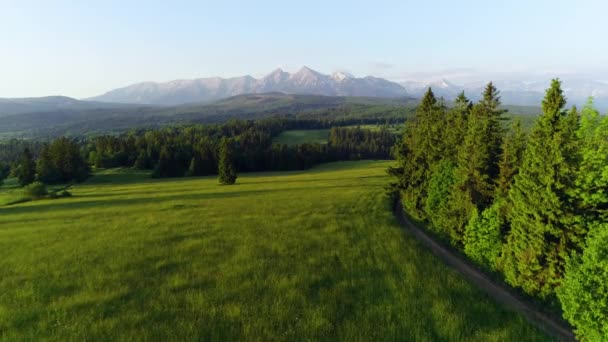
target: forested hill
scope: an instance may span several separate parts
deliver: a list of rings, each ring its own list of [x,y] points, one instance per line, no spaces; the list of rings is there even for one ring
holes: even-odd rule
[[[26,137],[30,138],[66,135],[73,136],[119,132],[132,128],[158,127],[165,125],[183,123],[221,123],[233,119],[259,119],[274,116],[304,116],[308,118],[325,117],[331,119],[338,117],[342,119],[374,117],[405,117],[404,112],[415,108],[415,99],[403,98],[335,97],[311,95],[291,95],[276,93],[268,94],[241,95],[209,104],[192,104],[169,107],[152,107],[134,106],[119,108],[71,109],[64,108],[39,112],[14,114],[5,116],[0,121],[0,138],[15,137],[19,138]]]
[[[192,104],[169,107],[136,106],[92,107],[72,104],[45,108],[53,108],[43,111],[14,113],[3,117],[0,121],[0,138],[43,138],[65,135],[71,136],[94,135],[123,132],[132,128],[147,128],[186,123],[222,123],[232,119],[258,119],[276,116],[285,116],[304,119],[343,120],[361,119],[392,120],[404,120],[412,115],[419,101],[411,98],[338,97],[310,95],[290,95],[278,93],[240,95],[209,104]],[[535,114],[541,110],[531,107],[507,106],[510,113]]]

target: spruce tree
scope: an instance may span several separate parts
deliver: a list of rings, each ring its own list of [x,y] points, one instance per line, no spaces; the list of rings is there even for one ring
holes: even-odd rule
[[[50,151],[50,147],[48,144],[44,144],[41,149],[39,157],[36,166],[37,180],[46,183],[52,183],[60,181],[60,177],[58,169],[54,166]]]
[[[18,179],[19,185],[24,186],[34,182],[36,174],[36,167],[35,162],[29,148],[25,148],[23,151],[19,161],[16,175]]]
[[[442,159],[444,150],[444,143],[442,133],[444,114],[442,108],[437,102],[431,88],[429,88],[417,108],[415,118],[407,123],[403,138],[396,150],[395,154],[399,167],[389,169],[389,173],[397,177],[397,185],[400,190],[403,204],[409,213],[423,219],[427,188],[433,165]]]
[[[233,158],[233,149],[231,141],[228,138],[224,137],[220,143],[219,152],[218,179],[219,183],[225,185],[230,185],[234,184],[237,178],[236,171]]]
[[[573,221],[571,202],[568,192],[573,185],[573,171],[576,167],[566,153],[575,143],[574,130],[565,123],[576,126],[575,116],[564,111],[566,101],[561,88],[561,82],[556,79],[551,84],[542,103],[542,114],[537,121],[532,131],[523,156],[522,164],[509,191],[509,198],[512,204],[508,217],[511,227],[503,253],[501,262],[507,281],[513,285],[520,287],[529,294],[536,294],[544,297],[553,294],[564,272],[565,260],[581,241],[581,233]]]
[[[173,154],[171,150],[166,146],[162,146],[159,156],[159,160],[157,164],[153,173],[154,177],[162,178],[169,177],[174,177],[174,163]]]
[[[586,225],[608,221],[608,117],[600,115],[593,105],[593,100],[589,99],[588,103],[582,108],[580,128],[577,132],[580,143],[580,164],[576,174],[576,184],[572,196],[576,198],[577,208],[580,214],[579,224]]]
[[[522,129],[520,120],[516,119],[512,124],[509,133],[505,136],[502,144],[500,160],[498,164],[499,168],[499,174],[497,184],[497,196],[506,196],[510,187],[514,177],[518,172],[520,166],[521,166],[523,154],[526,146],[526,135]]]
[[[456,162],[458,158],[456,158],[459,146],[462,144],[467,131],[467,123],[469,115],[473,105],[465,95],[463,90],[454,101],[454,106],[446,114],[445,126],[443,135],[446,149],[444,153],[444,157]]]
[[[195,154],[191,159],[188,170],[187,175],[192,177],[193,176],[200,176],[204,174],[204,167],[202,159],[199,155],[195,153]]]

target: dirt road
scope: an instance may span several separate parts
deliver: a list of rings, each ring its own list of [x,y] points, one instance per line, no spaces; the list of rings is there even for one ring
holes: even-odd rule
[[[559,341],[576,341],[573,333],[566,323],[544,313],[537,308],[532,304],[510,290],[504,285],[495,282],[482,271],[476,267],[459,255],[446,248],[423,230],[419,228],[406,217],[403,212],[400,201],[395,201],[394,212],[402,226],[416,238],[420,242],[446,263],[457,271],[477,287],[502,304],[511,309],[522,314],[531,322]],[[526,338],[522,336],[522,341]]]

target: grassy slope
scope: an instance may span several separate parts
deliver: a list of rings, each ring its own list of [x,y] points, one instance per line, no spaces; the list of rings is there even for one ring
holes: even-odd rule
[[[323,144],[327,143],[328,138],[329,134],[329,129],[314,129],[312,130],[290,130],[282,132],[273,140],[274,143],[292,145],[307,143],[318,143]]]
[[[191,340],[195,339],[236,340],[443,340],[470,341],[547,340],[517,314],[508,312],[481,294],[421,247],[398,226],[384,193],[387,162],[349,162],[325,165],[307,172],[252,174],[240,176],[235,186],[218,186],[213,178],[153,180],[137,173],[108,171],[73,189],[74,198],[33,202],[0,208],[0,339],[109,340]]]

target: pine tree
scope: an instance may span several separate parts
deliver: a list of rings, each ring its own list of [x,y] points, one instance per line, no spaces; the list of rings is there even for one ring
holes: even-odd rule
[[[219,151],[218,180],[220,184],[226,185],[230,185],[234,184],[237,178],[236,171],[233,158],[233,149],[231,141],[225,137],[221,140]]]
[[[173,163],[174,165],[173,155],[172,151],[166,146],[163,146],[160,151],[158,164],[157,164],[153,173],[153,176],[158,178],[171,177],[175,176],[173,170]]]
[[[25,148],[19,160],[16,176],[17,176],[19,184],[22,186],[24,186],[34,182],[36,174],[36,167],[35,162],[31,153],[29,149]]]
[[[579,246],[584,234],[574,225],[570,198],[567,193],[573,184],[572,174],[576,167],[565,153],[575,144],[576,137],[572,133],[576,131],[567,125],[576,125],[575,116],[564,111],[565,101],[560,80],[553,80],[542,103],[543,112],[532,131],[524,154],[522,164],[509,192],[509,196],[512,206],[507,216],[512,226],[502,256],[501,264],[508,282],[521,288],[529,294],[535,294],[545,297],[552,294],[563,276],[565,261],[569,254]]]
[[[488,120],[488,140],[490,144],[488,150],[490,162],[489,169],[490,178],[496,179],[499,173],[498,164],[501,152],[501,146],[504,134],[504,130],[501,121],[504,120],[503,114],[507,112],[507,110],[501,109],[500,93],[496,87],[491,82],[486,85],[482,98],[479,103],[481,105]]]
[[[447,116],[445,122],[445,126],[443,136],[445,140],[445,145],[446,149],[443,156],[450,159],[456,163],[458,148],[462,143],[467,131],[467,124],[469,115],[473,106],[472,104],[462,91],[455,100],[452,109],[447,112]]]
[[[36,166],[37,181],[38,180],[45,183],[52,183],[60,181],[60,177],[59,172],[53,164],[50,152],[50,148],[48,144],[44,144],[41,149],[39,157]]]
[[[521,121],[517,119],[512,123],[510,132],[504,137],[501,150],[502,150],[500,160],[498,164],[499,168],[499,174],[497,184],[497,196],[506,196],[510,187],[514,177],[518,172],[522,162],[523,155],[526,145],[526,136],[521,127]]]
[[[593,100],[590,98],[588,102],[583,108],[581,115],[581,121],[577,136],[580,141],[580,165],[576,174],[576,185],[572,196],[576,198],[577,208],[580,214],[579,224],[585,225],[608,221],[608,116],[600,116],[599,112],[593,107]]]
[[[133,165],[134,168],[143,170],[144,169],[149,169],[151,166],[151,161],[149,156],[146,150],[142,149],[139,154]]]
[[[431,89],[429,87],[417,109],[415,118],[407,123],[405,132],[401,142],[397,147],[395,154],[399,167],[389,169],[389,173],[397,177],[397,186],[400,190],[403,204],[409,213],[420,218],[424,217],[424,208],[428,183],[433,165],[442,159],[445,146],[442,134],[444,115],[442,108],[438,103]]]
[[[188,170],[187,175],[192,177],[193,176],[200,176],[204,174],[204,167],[203,162],[201,158],[198,154],[195,153],[195,154],[191,159]]]

